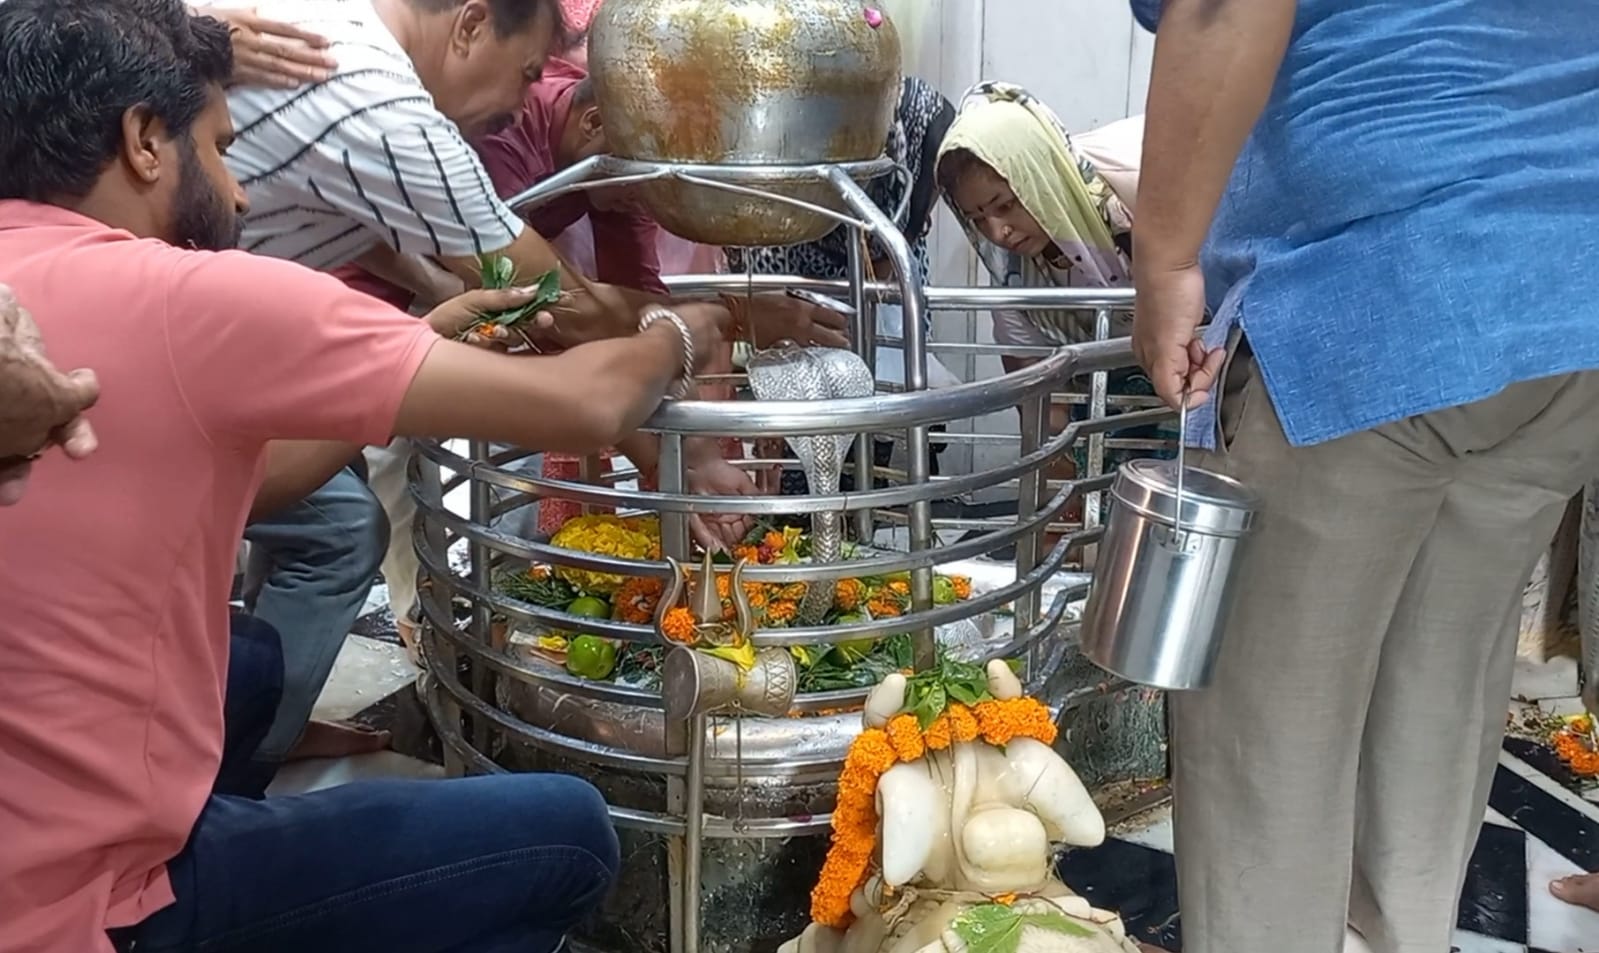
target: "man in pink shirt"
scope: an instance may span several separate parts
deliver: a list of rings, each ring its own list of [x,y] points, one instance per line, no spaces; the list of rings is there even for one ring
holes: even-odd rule
[[[597,905],[614,876],[618,850],[603,801],[584,781],[556,775],[511,775],[436,782],[369,782],[291,798],[258,800],[212,793],[224,749],[223,693],[229,653],[227,596],[239,537],[250,507],[295,499],[368,445],[398,434],[500,440],[573,452],[594,451],[637,427],[720,335],[725,312],[713,306],[647,312],[638,335],[571,346],[558,357],[511,357],[447,340],[481,313],[527,300],[528,291],[482,292],[438,309],[423,323],[292,263],[219,250],[235,242],[245,197],[222,161],[234,135],[221,87],[232,66],[225,27],[190,15],[179,0],[8,0],[0,5],[0,168],[0,276],[28,305],[60,366],[96,368],[103,397],[90,413],[100,448],[83,462],[45,456],[29,496],[0,516],[0,679],[8,693],[0,712],[0,952],[94,953],[133,949],[431,952],[557,949],[563,932]],[[558,324],[537,333],[566,339]]]

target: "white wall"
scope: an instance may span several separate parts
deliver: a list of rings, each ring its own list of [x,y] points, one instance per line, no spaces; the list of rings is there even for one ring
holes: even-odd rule
[[[906,41],[905,70],[933,82],[953,101],[979,80],[1000,80],[1023,86],[1050,105],[1070,129],[1087,129],[1143,111],[1154,38],[1134,23],[1126,0],[878,0],[878,5],[894,19]],[[931,241],[933,285],[986,284],[964,235],[945,209],[940,209]],[[992,341],[988,315],[942,314],[935,316],[934,339],[941,341]],[[1001,374],[998,359],[946,361],[959,378],[972,380]],[[977,423],[979,432],[1015,433],[1016,414],[1005,411]],[[975,463],[986,467],[1014,457],[1014,450],[995,449],[979,454]],[[952,448],[944,457],[961,470],[970,464]]]

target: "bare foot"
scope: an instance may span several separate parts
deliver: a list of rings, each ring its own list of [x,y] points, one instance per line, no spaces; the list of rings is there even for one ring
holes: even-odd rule
[[[1568,877],[1554,882],[1550,885],[1551,894],[1569,904],[1599,911],[1599,874],[1586,874]]]
[[[387,749],[391,740],[390,733],[358,725],[313,720],[309,723],[299,742],[288,754],[284,761],[294,761],[315,758],[332,758],[376,752]]]
[[[425,668],[420,648],[417,627],[409,622],[397,621],[396,625],[397,633],[407,651],[413,665],[420,669]]]

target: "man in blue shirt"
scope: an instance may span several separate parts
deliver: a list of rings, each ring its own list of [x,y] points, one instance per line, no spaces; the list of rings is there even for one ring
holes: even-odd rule
[[[1570,499],[1599,468],[1599,105],[1599,9],[1590,3],[1524,5],[1513,0],[1147,0],[1133,7],[1158,26],[1136,229],[1137,351],[1163,398],[1202,404],[1199,464],[1235,476],[1262,494],[1265,519],[1248,553],[1214,688],[1173,699],[1177,854],[1187,953],[1336,953],[1350,924],[1377,953],[1449,949],[1457,901],[1497,757],[1510,687],[1521,593]],[[1207,302],[1216,320],[1198,331]]]

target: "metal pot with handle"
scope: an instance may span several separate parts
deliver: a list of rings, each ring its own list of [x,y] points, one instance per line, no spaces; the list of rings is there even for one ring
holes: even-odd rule
[[[1259,498],[1239,482],[1204,469],[1187,466],[1181,441],[1176,461],[1135,460],[1121,466],[1110,493],[1112,501],[1082,622],[1082,648],[1088,658],[1104,669],[1140,685],[1169,690],[1199,689],[1209,684],[1235,590],[1241,550],[1258,520]],[[1182,413],[1182,431],[1186,432],[1186,412]]]

